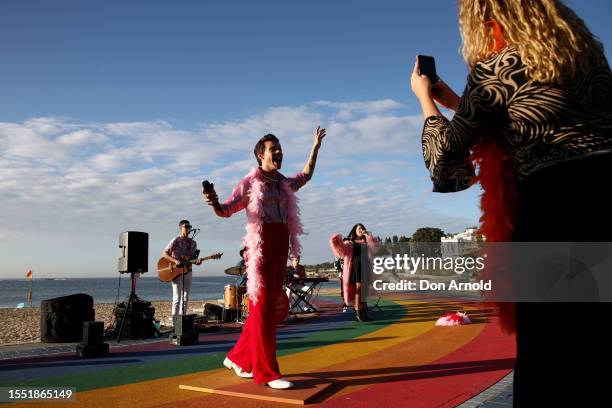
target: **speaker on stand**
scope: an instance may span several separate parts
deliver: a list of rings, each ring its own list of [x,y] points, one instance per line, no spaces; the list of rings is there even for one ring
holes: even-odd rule
[[[131,334],[131,337],[148,337],[152,335],[154,331],[160,334],[155,324],[154,317],[154,308],[150,307],[150,303],[139,298],[136,294],[136,288],[135,273],[148,273],[148,233],[135,231],[128,231],[119,234],[119,248],[118,269],[120,273],[129,273],[131,277],[131,291],[128,300],[123,305],[124,308],[117,333],[117,342],[119,343],[124,332],[124,326],[127,319],[130,327],[126,331]],[[121,309],[118,307],[117,312]]]

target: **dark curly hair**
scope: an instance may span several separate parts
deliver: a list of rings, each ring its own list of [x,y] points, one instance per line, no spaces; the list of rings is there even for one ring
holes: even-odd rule
[[[278,144],[279,140],[275,135],[271,134],[267,134],[261,138],[257,143],[254,148],[254,155],[258,163],[258,165],[261,165],[261,161],[258,156],[258,155],[263,153],[265,150],[265,144],[267,141],[271,141]]]

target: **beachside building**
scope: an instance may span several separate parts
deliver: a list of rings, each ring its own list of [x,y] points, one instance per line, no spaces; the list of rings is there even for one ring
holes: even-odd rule
[[[478,229],[475,227],[468,227],[463,232],[446,236],[441,238],[441,252],[443,257],[453,257],[465,254],[471,252],[477,248],[480,241],[484,241],[485,238],[482,234],[478,234]]]

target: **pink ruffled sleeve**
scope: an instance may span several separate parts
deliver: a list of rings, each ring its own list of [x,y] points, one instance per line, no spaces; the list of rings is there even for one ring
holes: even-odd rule
[[[233,214],[246,208],[248,201],[247,183],[243,180],[235,187],[232,193],[228,199],[224,202],[220,204],[222,212],[216,212],[218,216],[225,217],[229,217]]]
[[[379,239],[375,237],[370,234],[369,234],[367,235],[366,236],[366,241],[368,248],[370,258],[371,257],[372,257],[377,253],[381,246],[381,243]]]
[[[300,172],[293,176],[287,178],[291,187],[294,192],[296,192],[307,183],[309,179],[308,178],[303,172]]]
[[[344,242],[341,234],[333,234],[329,241],[330,246],[335,256],[343,258],[352,255],[351,252],[352,248],[350,244]]]

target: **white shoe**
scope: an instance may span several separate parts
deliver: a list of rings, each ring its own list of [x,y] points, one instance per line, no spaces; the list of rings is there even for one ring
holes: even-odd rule
[[[226,357],[223,362],[223,365],[227,368],[231,370],[232,369],[235,371],[236,375],[242,378],[253,378],[253,373],[248,373],[242,370],[243,369],[233,362],[228,358]]]
[[[281,379],[274,380],[267,383],[267,384],[270,388],[277,389],[288,389],[293,387],[294,385],[293,383],[280,378]]]

